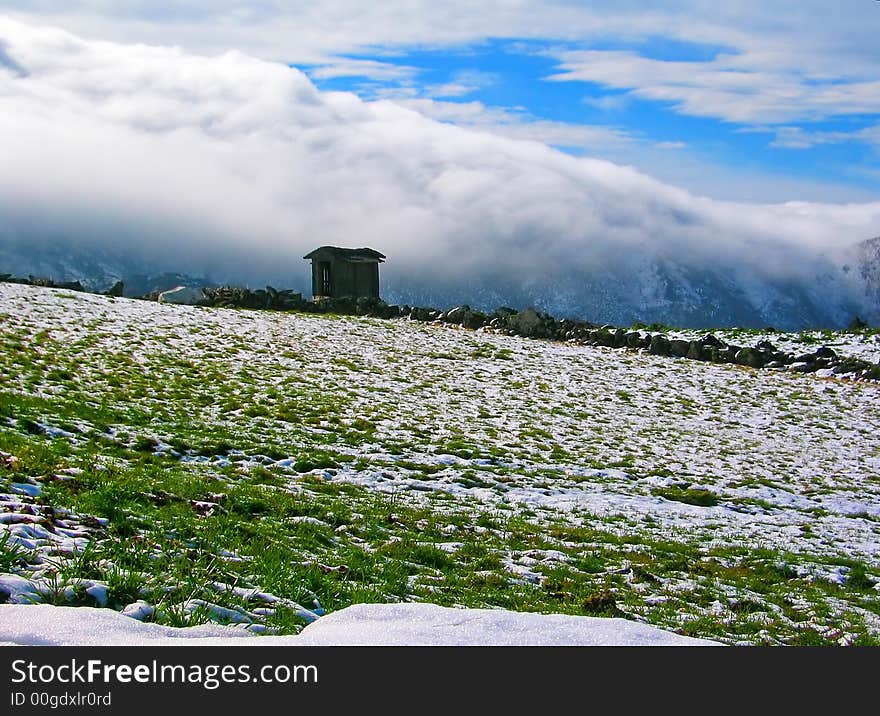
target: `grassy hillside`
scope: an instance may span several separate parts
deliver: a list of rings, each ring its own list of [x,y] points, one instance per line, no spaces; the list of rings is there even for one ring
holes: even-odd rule
[[[880,643],[880,386],[525,339],[405,321],[181,307],[8,284],[0,289],[0,600],[103,605],[171,625],[210,620],[248,624],[248,629],[291,633],[323,612],[360,602],[420,600],[452,605],[628,617],[689,634],[736,643]]]

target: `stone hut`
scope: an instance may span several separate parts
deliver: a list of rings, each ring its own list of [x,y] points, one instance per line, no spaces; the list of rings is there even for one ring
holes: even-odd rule
[[[379,252],[369,248],[345,248],[329,246],[321,246],[303,257],[312,262],[312,291],[313,299],[325,298],[359,297],[379,298],[379,263],[384,262],[385,256]]]

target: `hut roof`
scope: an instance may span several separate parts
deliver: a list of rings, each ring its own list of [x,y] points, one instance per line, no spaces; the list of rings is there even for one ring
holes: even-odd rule
[[[312,251],[303,257],[305,259],[313,259],[322,256],[331,255],[336,258],[356,262],[374,261],[381,262],[386,258],[384,254],[369,248],[346,248],[330,246],[322,246]]]

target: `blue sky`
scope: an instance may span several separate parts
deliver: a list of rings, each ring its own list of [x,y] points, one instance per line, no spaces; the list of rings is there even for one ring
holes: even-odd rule
[[[719,199],[864,201],[880,198],[880,113],[851,111],[845,107],[799,116],[795,106],[786,117],[746,120],[707,111],[705,117],[683,109],[678,101],[646,98],[626,86],[611,86],[600,81],[559,79],[565,53],[585,50],[612,53],[621,51],[664,63],[692,63],[696,68],[734,50],[722,46],[691,43],[662,37],[650,37],[642,42],[605,40],[575,45],[517,38],[493,39],[452,47],[380,49],[337,57],[334,65],[301,65],[320,89],[350,91],[366,99],[388,99],[401,102],[444,121],[484,127],[552,123],[544,138],[547,143],[570,154],[595,156],[627,164],[700,193],[701,187]],[[724,172],[758,179],[752,189],[737,179],[728,189],[722,185]],[[576,131],[568,138],[561,125],[597,130],[580,142]],[[689,183],[676,167],[702,165]],[[838,78],[820,83],[824,86],[846,83],[845,67]],[[768,198],[765,184],[775,180],[782,186]],[[713,176],[707,186],[701,173]]]

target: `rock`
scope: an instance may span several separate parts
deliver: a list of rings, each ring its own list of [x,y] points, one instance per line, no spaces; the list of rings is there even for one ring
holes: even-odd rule
[[[357,298],[348,296],[325,298],[313,304],[318,307],[319,312],[341,315],[355,315],[357,311]]]
[[[713,363],[723,363],[730,362],[726,349],[720,349],[714,346],[706,347],[705,350],[708,354],[706,360]]]
[[[596,346],[613,347],[617,347],[617,339],[615,334],[604,327],[590,333],[589,343]]]
[[[711,333],[705,335],[698,340],[700,344],[705,347],[723,348],[726,344],[716,336]]]
[[[511,329],[520,335],[527,337],[546,337],[547,332],[544,326],[544,316],[534,309],[530,307],[509,318],[508,323]]]
[[[356,298],[355,307],[356,315],[377,316],[382,316],[387,306],[382,300],[374,297],[362,297]]]
[[[303,310],[305,303],[301,293],[287,289],[278,291],[276,298],[277,305],[275,307],[279,310]]]
[[[670,341],[664,336],[660,334],[651,335],[651,341],[649,347],[649,352],[654,355],[667,356],[670,354]]]
[[[873,365],[866,369],[863,377],[868,380],[880,381],[880,364],[876,364],[878,365]]]
[[[422,307],[413,307],[409,315],[410,320],[425,322],[432,320],[432,310]]]
[[[838,357],[837,353],[829,347],[825,346],[822,346],[813,353],[818,358],[834,359]]]
[[[451,309],[441,316],[439,320],[449,323],[460,325],[470,316],[472,312],[469,306],[465,305],[461,305]]]
[[[518,312],[517,310],[509,307],[503,306],[495,309],[491,316],[492,321],[497,318],[506,323],[511,317],[515,316]]]
[[[624,340],[627,347],[633,349],[644,347],[644,340],[640,333],[634,331],[625,334]],[[647,345],[651,345],[649,341]]]
[[[122,297],[124,294],[124,283],[120,280],[115,283],[111,288],[106,291],[104,295],[116,297]]]
[[[691,342],[679,339],[670,340],[669,354],[676,357],[687,357],[690,347],[690,343]]]
[[[159,293],[158,298],[158,303],[166,303],[184,305],[194,305],[205,298],[205,294],[201,288],[194,287],[179,286],[173,289]]]
[[[564,328],[563,338],[567,340],[583,343],[589,338],[590,333],[590,329],[585,323],[573,321],[568,321]]]
[[[754,368],[763,368],[770,360],[770,355],[756,348],[742,348],[735,354],[734,359],[737,364],[748,366]]]
[[[704,361],[709,359],[710,355],[710,348],[704,346],[700,340],[695,340],[690,342],[690,346],[687,354],[687,358],[694,360]]]
[[[469,329],[477,329],[486,325],[488,321],[488,317],[482,312],[473,310],[467,305],[462,305],[451,309],[440,316],[438,319],[443,322],[462,326]]]
[[[481,328],[487,324],[488,318],[485,314],[479,311],[472,311],[470,315],[466,316],[462,322],[463,327],[474,330]]]

